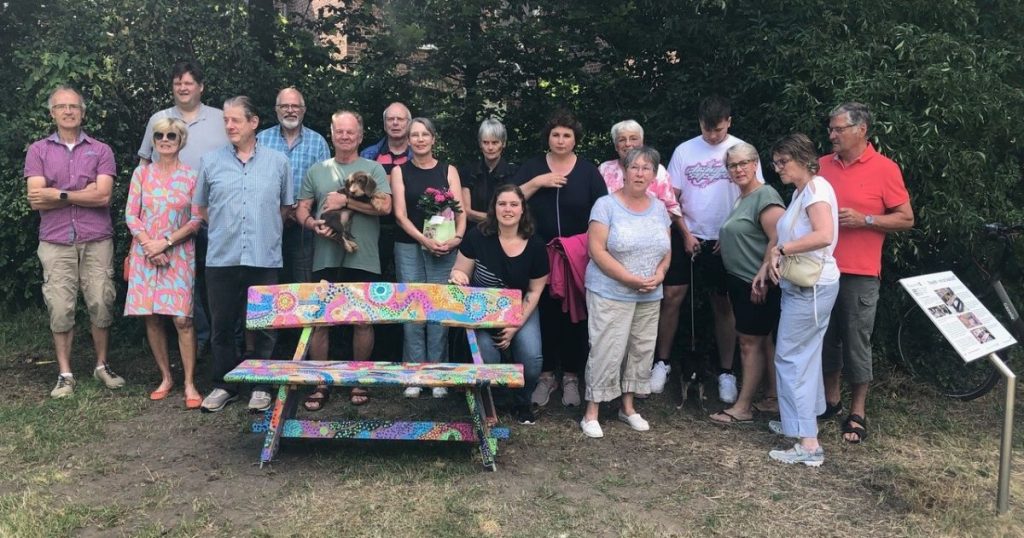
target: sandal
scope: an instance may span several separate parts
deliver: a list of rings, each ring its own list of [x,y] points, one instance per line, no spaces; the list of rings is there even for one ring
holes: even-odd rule
[[[314,392],[309,395],[303,403],[303,407],[308,411],[314,412],[319,411],[325,406],[329,399],[330,393],[328,386],[317,386]]]
[[[868,435],[867,430],[867,422],[865,418],[856,414],[850,414],[843,423],[841,429],[845,441],[852,444],[859,444],[867,439]],[[856,440],[847,439],[846,434],[853,434],[857,436]],[[856,427],[854,424],[860,424]]]
[[[746,419],[741,419],[725,410],[723,410],[718,413],[713,414],[709,416],[709,420],[715,423],[725,425],[731,425],[753,423],[753,417]],[[724,416],[724,419],[718,418],[714,418],[717,416]]]
[[[355,406],[365,405],[369,400],[369,393],[367,390],[359,388],[352,388],[350,395],[350,403]]]

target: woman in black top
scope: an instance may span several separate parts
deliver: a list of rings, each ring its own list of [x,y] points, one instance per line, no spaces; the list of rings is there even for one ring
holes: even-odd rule
[[[514,400],[517,417],[520,423],[532,424],[535,420],[530,404],[530,395],[534,389],[543,363],[539,316],[537,305],[548,278],[549,266],[545,244],[533,234],[533,224],[526,207],[526,198],[518,186],[506,184],[497,188],[484,220],[478,227],[470,229],[460,248],[456,262],[450,276],[451,282],[461,285],[518,289],[523,292],[523,324],[518,327],[505,328],[494,334],[484,331],[477,332],[481,356],[486,363],[500,363],[502,351],[510,352],[514,361],[524,366],[525,387],[515,392]]]
[[[535,218],[537,233],[543,241],[547,242],[557,237],[569,237],[587,232],[590,212],[597,199],[607,194],[607,188],[596,166],[578,157],[573,150],[582,132],[582,125],[572,114],[564,111],[556,111],[549,120],[543,132],[549,148],[546,154],[529,160],[521,166],[516,175],[515,183],[519,184],[529,203],[529,211]],[[549,288],[540,298],[541,323],[544,365],[531,401],[541,406],[546,405],[552,392],[558,387],[554,372],[561,368],[563,389],[562,404],[568,406],[580,406],[578,374],[584,371],[588,350],[587,326],[585,322],[573,323],[568,314],[563,312],[560,300],[552,299]]]
[[[469,222],[476,223],[482,222],[486,219],[488,207],[492,200],[495,189],[499,186],[509,182],[517,169],[501,157],[507,142],[507,132],[504,125],[498,119],[488,118],[481,123],[478,132],[478,141],[481,152],[481,158],[460,168],[460,175],[463,185],[463,198],[467,203],[465,208]]]
[[[397,280],[404,283],[446,283],[466,227],[465,211],[455,213],[456,233],[453,239],[442,242],[423,234],[423,222],[429,217],[418,206],[419,197],[429,188],[450,190],[460,204],[462,191],[458,173],[453,166],[438,161],[432,153],[436,131],[431,121],[423,117],[411,120],[409,144],[413,155],[411,160],[393,168],[390,179],[395,220],[398,225],[394,252]],[[403,362],[444,362],[447,352],[447,328],[437,324],[403,324]],[[420,395],[421,387],[410,387],[405,390],[405,397],[415,398]],[[432,392],[436,399],[447,395],[445,388],[434,388]]]

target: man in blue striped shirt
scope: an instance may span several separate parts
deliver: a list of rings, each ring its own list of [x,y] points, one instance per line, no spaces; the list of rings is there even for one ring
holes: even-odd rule
[[[203,156],[193,201],[209,224],[209,244],[206,258],[208,294],[212,325],[213,379],[214,390],[204,399],[201,409],[205,412],[218,412],[238,397],[233,387],[224,383],[223,377],[241,361],[234,343],[234,332],[245,313],[248,286],[276,284],[282,263],[281,246],[283,220],[294,204],[294,192],[289,159],[281,152],[257,145],[256,132],[259,120],[251,100],[245,96],[237,96],[224,102],[224,124],[230,144]],[[246,332],[246,357],[269,358],[275,344],[272,334],[267,332]],[[273,399],[265,387],[254,387],[249,404],[250,410],[261,411],[269,408]]]
[[[303,125],[303,121],[306,108],[303,95],[295,88],[290,87],[281,90],[277,95],[275,108],[279,124],[259,132],[256,139],[261,147],[272,148],[285,154],[290,160],[294,189],[296,199],[304,177],[311,166],[331,158],[329,148],[324,137]],[[311,271],[314,239],[312,232],[305,229],[296,222],[294,209],[286,215],[283,232],[282,249],[284,268],[280,276],[281,282],[310,282],[312,277]]]

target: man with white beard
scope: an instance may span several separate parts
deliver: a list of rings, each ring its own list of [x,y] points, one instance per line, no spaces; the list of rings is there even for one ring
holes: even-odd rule
[[[279,124],[259,132],[256,141],[261,145],[284,153],[290,161],[296,200],[304,177],[311,166],[331,158],[330,150],[324,137],[303,125],[306,106],[302,95],[296,88],[290,87],[281,90],[277,95],[275,109]],[[284,267],[280,278],[280,282],[310,282],[312,278],[312,267],[314,236],[311,231],[307,230],[296,221],[294,206],[285,217],[282,244]]]

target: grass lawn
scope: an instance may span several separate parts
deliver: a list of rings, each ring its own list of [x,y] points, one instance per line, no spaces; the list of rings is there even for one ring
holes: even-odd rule
[[[870,399],[870,439],[860,447],[843,444],[835,420],[821,423],[827,462],[820,468],[790,467],[768,461],[767,451],[787,443],[766,430],[767,415],[751,425],[726,427],[709,423],[696,407],[676,410],[678,383],[638,406],[653,428],[641,434],[614,420],[614,406],[602,411],[603,440],[586,439],[578,429],[579,410],[564,410],[555,398],[534,426],[512,425],[512,439],[500,446],[498,473],[482,473],[473,445],[286,441],[275,464],[261,470],[256,464],[263,437],[248,433],[250,418],[241,402],[214,416],[185,411],[180,384],[165,402],[147,401],[159,377],[140,334],[124,331],[112,337],[111,365],[129,381],[124,389],[110,392],[90,377],[93,359],[87,333],[76,336],[74,368],[79,384],[75,396],[58,402],[48,398],[56,373],[44,314],[31,312],[0,322],[0,462],[0,536],[568,536],[1023,536],[1021,472],[1014,472],[1009,515],[995,516],[1002,387],[973,403],[946,400],[908,382],[898,371],[883,371]],[[337,391],[321,416],[450,417],[463,411],[461,399],[406,401],[398,391],[377,390],[368,405],[355,408]],[[1019,470],[1024,426],[1019,420],[1013,447]],[[708,412],[720,408],[709,386]],[[208,357],[199,367],[205,379]]]

